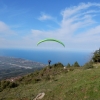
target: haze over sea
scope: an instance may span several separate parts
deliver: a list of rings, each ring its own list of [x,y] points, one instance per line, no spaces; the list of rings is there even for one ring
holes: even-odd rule
[[[48,64],[48,60],[49,60],[53,61],[50,63],[52,64],[60,62],[64,65],[66,66],[68,63],[73,64],[76,60],[80,65],[84,65],[87,61],[88,62],[91,56],[91,52],[83,52],[79,51],[81,52],[78,52],[74,51],[76,52],[70,51],[51,51],[47,50],[49,51],[45,50],[24,50],[20,49],[22,50],[18,49],[0,49],[0,56],[14,57],[21,58],[28,60],[31,60],[36,62],[40,62],[46,64]]]

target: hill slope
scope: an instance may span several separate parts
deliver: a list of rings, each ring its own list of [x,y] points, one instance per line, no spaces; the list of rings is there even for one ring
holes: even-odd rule
[[[45,94],[45,96],[41,99],[44,100],[100,100],[100,65],[98,64],[93,65],[96,67],[90,69],[76,68],[72,68],[63,69],[63,66],[60,64],[55,64],[55,65],[47,67],[46,67],[40,71],[38,71],[34,73],[29,74],[26,76],[15,82],[19,84],[20,85],[15,88],[7,88],[1,92],[0,93],[0,99],[11,100],[34,100],[34,99],[39,93],[44,92]]]

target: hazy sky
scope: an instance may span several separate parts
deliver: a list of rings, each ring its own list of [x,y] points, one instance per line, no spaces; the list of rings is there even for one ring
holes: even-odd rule
[[[91,51],[99,48],[100,46],[100,1],[98,0],[49,0],[0,0],[0,48],[16,48],[23,49],[21,48],[31,49],[39,49],[39,50],[43,49],[64,50],[87,51]],[[46,38],[53,38],[61,41],[65,44],[65,48],[61,45],[59,43],[53,42],[47,42],[43,43],[38,46],[37,47],[37,42]]]

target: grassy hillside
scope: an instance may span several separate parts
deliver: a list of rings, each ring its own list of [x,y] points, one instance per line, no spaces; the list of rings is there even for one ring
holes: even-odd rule
[[[4,89],[4,90],[0,92],[0,100],[34,100],[34,99],[39,93],[44,92],[45,94],[45,96],[40,100],[100,100],[100,64],[93,64],[94,67],[87,67],[86,69],[86,66],[82,67],[70,67],[66,69],[64,69],[62,64],[58,63],[59,64],[55,64],[50,67],[51,66],[48,66],[44,68],[40,71],[37,71],[34,73],[29,74],[16,81],[15,83],[19,85],[18,86],[14,88],[10,88],[8,87]],[[90,69],[87,69],[88,68]]]

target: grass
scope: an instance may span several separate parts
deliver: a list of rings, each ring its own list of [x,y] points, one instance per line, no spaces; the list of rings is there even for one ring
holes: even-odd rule
[[[100,64],[94,64],[95,67],[90,69],[85,69],[85,70],[82,68],[77,68],[72,71],[70,71],[66,73],[63,72],[65,71],[62,71],[58,74],[53,76],[52,71],[50,68],[49,74],[51,75],[54,77],[53,79],[45,80],[44,79],[36,83],[32,83],[32,81],[26,84],[24,84],[24,82],[17,87],[16,88],[6,89],[1,92],[0,93],[0,100],[32,100],[41,92],[45,92],[45,95],[43,99],[41,100],[100,100]],[[45,71],[43,71],[38,72],[47,75],[48,73],[44,73],[46,72],[46,68]],[[56,72],[58,72],[58,70],[63,70],[62,67],[61,68],[55,69]],[[53,70],[54,72],[54,68]],[[27,77],[28,79],[28,76]]]

